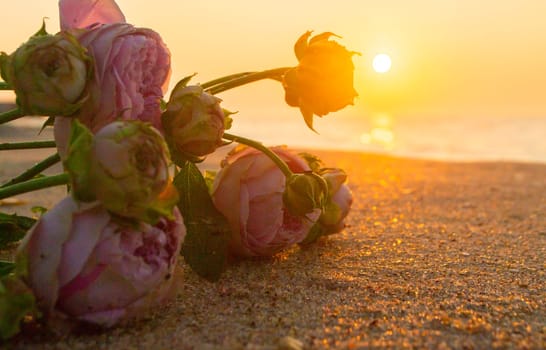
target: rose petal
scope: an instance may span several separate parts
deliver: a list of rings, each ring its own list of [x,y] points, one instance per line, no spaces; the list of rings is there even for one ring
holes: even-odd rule
[[[74,28],[85,28],[94,24],[100,24],[125,22],[125,17],[114,0],[60,0],[59,3],[61,29],[64,30]]]

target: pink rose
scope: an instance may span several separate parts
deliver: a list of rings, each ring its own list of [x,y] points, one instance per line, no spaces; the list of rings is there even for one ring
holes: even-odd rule
[[[123,226],[104,210],[99,202],[89,203],[78,203],[68,196],[45,214],[27,234],[20,249],[20,258],[28,264],[27,283],[34,293],[38,304],[46,315],[62,315],[108,327],[126,319],[135,317],[164,301],[168,294],[181,243],[185,234],[185,227],[178,209],[174,210],[174,220],[161,219],[155,226],[141,223],[137,226]]]
[[[138,120],[150,122],[157,129],[162,130],[160,117],[161,117],[160,101],[167,87],[170,74],[170,53],[158,34],[150,29],[136,28],[129,24],[123,23],[104,24],[87,30],[73,32],[81,45],[87,49],[89,54],[94,60],[94,75],[90,85],[90,98],[75,116],[94,132],[110,122],[120,119],[125,120]]]
[[[60,15],[62,28],[73,34],[94,60],[94,73],[89,85],[89,97],[82,106],[79,113],[73,115],[94,132],[115,120],[139,120],[149,122],[162,132],[160,101],[167,89],[171,70],[170,65],[170,53],[158,33],[147,28],[137,28],[124,22],[123,16],[114,1],[85,0],[87,1],[60,0]],[[69,133],[68,121],[56,117],[55,134],[61,155],[66,145],[62,143]]]
[[[305,216],[295,216],[290,214],[283,204],[283,193],[285,189],[286,178],[276,165],[264,154],[251,148],[245,148],[231,153],[223,163],[222,168],[217,175],[213,186],[212,195],[215,206],[227,218],[232,230],[232,236],[230,242],[230,249],[235,254],[243,256],[268,256],[303,240],[320,215],[320,209],[316,209]],[[310,170],[304,159],[299,157],[282,147],[276,147],[271,149],[285,161],[293,172],[300,173]]]

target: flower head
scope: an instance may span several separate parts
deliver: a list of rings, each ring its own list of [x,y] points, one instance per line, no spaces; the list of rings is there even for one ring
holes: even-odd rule
[[[198,85],[188,86],[183,81],[176,86],[171,95],[166,110],[162,116],[164,134],[172,152],[174,161],[190,159],[190,160],[199,159],[215,151],[222,143],[222,137],[225,127],[225,117],[224,112],[220,106],[220,99],[208,93],[204,92],[202,87]]]
[[[312,32],[307,32],[301,36],[295,45],[295,54],[299,61],[298,65],[287,72],[283,79],[286,101],[290,106],[299,107],[306,123],[313,130],[313,115],[322,116],[332,112],[337,111],[352,103],[357,94],[353,86],[353,74],[354,66],[351,58],[356,53],[348,50],[336,42],[328,39],[336,34],[326,32],[310,38]]]
[[[55,35],[37,34],[19,48],[10,56],[3,54],[0,58],[3,75],[6,81],[13,86],[17,99],[17,103],[22,112],[27,115],[44,115],[49,116],[60,115],[69,116],[77,112],[88,98],[88,82],[91,78],[92,72],[92,61],[87,52],[71,34],[62,32]]]
[[[222,168],[216,176],[213,187],[212,195],[215,206],[227,219],[230,225],[232,234],[230,242],[231,253],[242,256],[268,256],[303,240],[320,215],[320,209],[315,209],[303,215],[297,215],[290,212],[284,204],[283,196],[286,186],[286,177],[270,158],[255,149],[249,148],[237,149],[229,155],[223,163]],[[270,149],[284,160],[292,171],[296,173],[302,173],[310,170],[304,160],[281,146]]]
[[[96,132],[108,123],[117,120],[138,120],[148,122],[161,131],[161,116],[160,101],[167,87],[170,74],[170,54],[158,33],[150,29],[138,28],[126,23],[113,23],[97,26],[89,29],[72,31],[78,40],[88,51],[93,58],[95,63],[93,78],[90,83],[90,97],[77,115],[78,119],[92,131]]]
[[[112,326],[121,321],[135,317],[164,301],[168,294],[181,243],[185,234],[185,225],[176,207],[172,215],[173,219],[161,218],[154,226],[142,223],[128,227],[118,224],[98,202],[80,203],[68,196],[45,214],[41,218],[26,236],[18,254],[25,258],[28,271],[26,282],[35,294],[38,305],[47,316],[59,314],[104,326]]]
[[[65,166],[71,176],[74,194],[78,199],[87,201],[100,200],[106,209],[121,216],[154,222],[159,215],[169,215],[178,198],[177,193],[170,181],[168,169],[169,159],[167,147],[160,133],[148,124],[140,122],[127,122],[117,121],[106,126],[93,136],[79,124],[75,125]]]

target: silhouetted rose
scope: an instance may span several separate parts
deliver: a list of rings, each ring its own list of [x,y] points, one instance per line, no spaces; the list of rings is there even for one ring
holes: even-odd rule
[[[326,32],[310,38],[312,32],[308,32],[301,36],[295,45],[295,54],[299,61],[299,65],[290,70],[284,75],[283,82],[286,101],[290,106],[299,107],[308,127],[313,129],[313,115],[322,116],[341,109],[352,103],[357,94],[353,86],[353,74],[354,66],[351,58],[356,53],[348,50],[336,42],[328,39],[336,34]]]

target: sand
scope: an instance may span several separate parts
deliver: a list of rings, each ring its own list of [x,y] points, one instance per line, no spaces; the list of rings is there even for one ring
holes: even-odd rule
[[[176,278],[179,286],[176,298],[172,303],[143,319],[115,329],[103,331],[84,329],[60,337],[45,329],[32,327],[3,346],[10,349],[297,349],[301,343],[305,349],[427,348],[432,349],[538,349],[546,347],[546,164],[490,163],[456,163],[396,158],[362,153],[316,152],[331,166],[342,167],[348,172],[355,202],[344,231],[306,247],[294,247],[269,259],[246,260],[231,264],[218,283],[210,283],[200,278],[180,260]],[[44,157],[37,152],[32,155],[14,157],[0,153],[0,179],[4,180],[34,161]],[[29,202],[19,207],[3,206],[0,210],[24,212],[32,205],[52,206],[62,195],[63,189],[38,192],[21,198]]]

